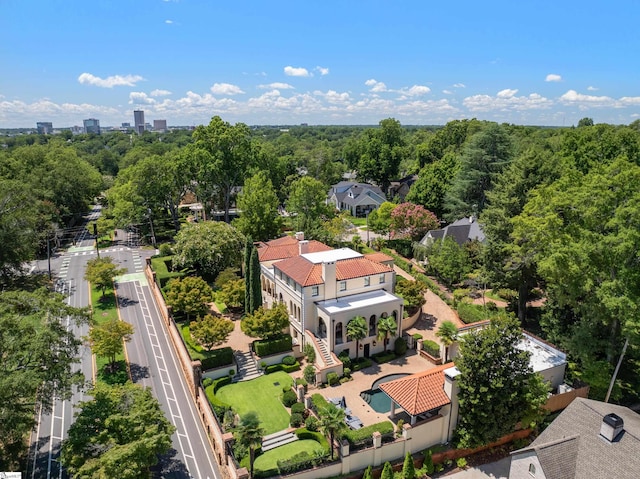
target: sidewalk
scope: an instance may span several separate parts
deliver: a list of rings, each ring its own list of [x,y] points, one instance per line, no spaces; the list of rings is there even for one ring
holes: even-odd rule
[[[498,461],[474,467],[445,476],[448,479],[508,479],[511,459],[511,457],[507,457]]]

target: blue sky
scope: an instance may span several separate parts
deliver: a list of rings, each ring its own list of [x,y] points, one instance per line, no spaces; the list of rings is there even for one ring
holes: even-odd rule
[[[84,118],[96,117],[103,126],[133,121],[133,109],[144,109],[146,120],[166,119],[169,125],[195,125],[205,123],[215,114],[227,121],[251,124],[374,124],[390,116],[405,124],[443,124],[452,119],[472,118],[520,124],[571,126],[587,115],[597,122],[627,124],[640,117],[640,36],[638,32],[640,1],[623,0],[603,2],[563,0],[513,1],[342,1],[96,0],[70,1],[0,0],[0,127],[35,127],[36,121],[52,121],[55,127],[81,125]]]

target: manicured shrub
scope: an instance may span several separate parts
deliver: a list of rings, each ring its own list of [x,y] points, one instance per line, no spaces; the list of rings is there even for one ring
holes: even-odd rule
[[[316,354],[315,349],[312,344],[308,343],[306,343],[303,349],[303,352],[309,363],[312,364],[314,363],[316,358]]]
[[[418,340],[423,339],[423,335],[419,333],[415,333],[411,336],[413,336],[413,339],[417,341]]]
[[[372,365],[372,361],[368,358],[358,358],[358,360],[356,360],[352,361],[352,371],[358,371],[362,369],[366,368]]]
[[[306,420],[305,422],[305,426],[308,430],[313,432],[317,432],[319,427],[319,423],[318,419],[314,416],[310,415]]]
[[[297,413],[302,414],[304,413],[305,409],[305,407],[303,403],[297,402],[291,406],[291,414]]]
[[[309,364],[310,365],[305,366],[303,373],[304,379],[309,383],[315,383],[315,369],[313,365]]]
[[[350,355],[343,353],[345,352],[341,352],[338,356],[338,359],[342,362],[344,367],[346,368],[350,368],[351,366],[352,361],[349,356]]]
[[[388,421],[384,421],[356,430],[344,430],[341,435],[342,438],[347,440],[349,443],[353,444],[371,437],[372,433],[377,431],[383,434],[389,434],[394,432],[394,425]]]
[[[423,340],[422,347],[425,352],[434,357],[439,358],[440,356],[440,346],[435,342],[431,340]]]
[[[285,356],[282,361],[283,364],[289,366],[293,365],[296,363],[296,359],[292,356]]]
[[[233,349],[230,347],[222,347],[224,348],[215,349],[211,351],[206,352],[206,357],[201,360],[202,366],[202,370],[214,369],[220,367],[227,366],[233,364]]]
[[[394,475],[392,466],[391,466],[390,462],[385,462],[380,478],[381,479],[393,479]]]
[[[296,386],[302,385],[304,387],[304,391],[306,392],[308,387],[308,382],[303,378],[296,378],[295,381]]]
[[[265,371],[266,374],[270,374],[277,371],[281,371],[283,370],[283,366],[282,363],[279,363],[277,364],[266,366]]]
[[[291,427],[297,427],[301,426],[304,422],[304,419],[301,413],[293,413],[292,415],[291,413],[290,423]]]
[[[159,253],[161,257],[164,257],[172,255],[173,253],[172,249],[170,245],[166,243],[164,243],[159,246]]]
[[[295,361],[294,364],[290,365],[282,364],[282,369],[284,372],[291,373],[299,370],[300,369],[300,365],[298,361]]]
[[[320,444],[325,452],[328,453],[329,451],[329,445],[327,440],[324,435],[319,432],[309,430],[306,428],[301,428],[297,430],[296,429],[295,433],[299,439],[303,440],[304,439],[309,439],[314,440]]]
[[[313,406],[315,411],[318,412],[328,407],[329,404],[327,400],[321,395],[317,393],[313,394],[311,398]]]
[[[349,378],[351,375],[351,369],[347,367],[346,367],[344,368],[343,369],[343,373],[344,377],[345,377]]]
[[[405,458],[403,465],[402,472],[403,479],[416,479],[416,474],[413,459],[411,453],[407,452]]]
[[[407,350],[407,343],[405,339],[401,337],[397,337],[395,341],[394,346],[394,351],[397,356],[401,356],[405,354]]]
[[[467,462],[466,458],[462,457],[456,460],[456,464],[458,468],[464,468],[467,466]]]
[[[253,343],[255,352],[259,357],[263,357],[291,350],[292,348],[292,337],[288,335],[283,335],[267,340],[260,340]]]
[[[205,389],[213,384],[213,379],[209,378],[204,378],[202,382],[203,386]]]
[[[212,387],[213,385],[213,392],[215,393],[222,387],[226,385],[231,384],[231,378],[228,376],[226,376],[213,380]]]
[[[295,392],[291,390],[288,391],[284,393],[283,392],[282,400],[283,404],[287,407],[290,407],[297,402],[297,396]]]
[[[339,378],[336,372],[331,372],[327,374],[327,382],[331,387],[339,382]]]
[[[425,456],[423,464],[423,468],[424,468],[427,475],[429,475],[433,474],[434,470],[434,466],[432,458],[432,452],[431,450],[427,450],[424,454]]]
[[[396,356],[394,352],[389,352],[385,353],[384,352],[373,355],[372,354],[372,358],[376,363],[380,364],[388,362],[394,359],[395,359]]]

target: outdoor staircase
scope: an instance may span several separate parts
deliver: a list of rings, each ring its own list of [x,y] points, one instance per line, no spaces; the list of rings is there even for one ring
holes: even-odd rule
[[[251,352],[235,351],[234,354],[237,366],[237,373],[233,378],[233,382],[246,381],[261,376],[262,374],[258,369],[255,361],[252,356]]]
[[[318,349],[320,353],[325,364],[325,365],[329,366],[334,364],[334,361],[332,357],[331,353],[327,347],[326,343],[322,341],[317,341],[317,343]]]
[[[283,430],[263,437],[262,444],[262,452],[265,452],[269,450],[298,440],[298,437],[293,433],[287,430]]]

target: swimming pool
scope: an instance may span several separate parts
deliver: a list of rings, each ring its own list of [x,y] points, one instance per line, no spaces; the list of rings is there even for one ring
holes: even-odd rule
[[[407,376],[410,373],[398,373],[390,375],[377,379],[373,384],[370,390],[362,391],[360,395],[371,407],[375,411],[379,413],[385,413],[391,411],[391,400],[383,391],[379,389],[379,385],[391,381]]]

